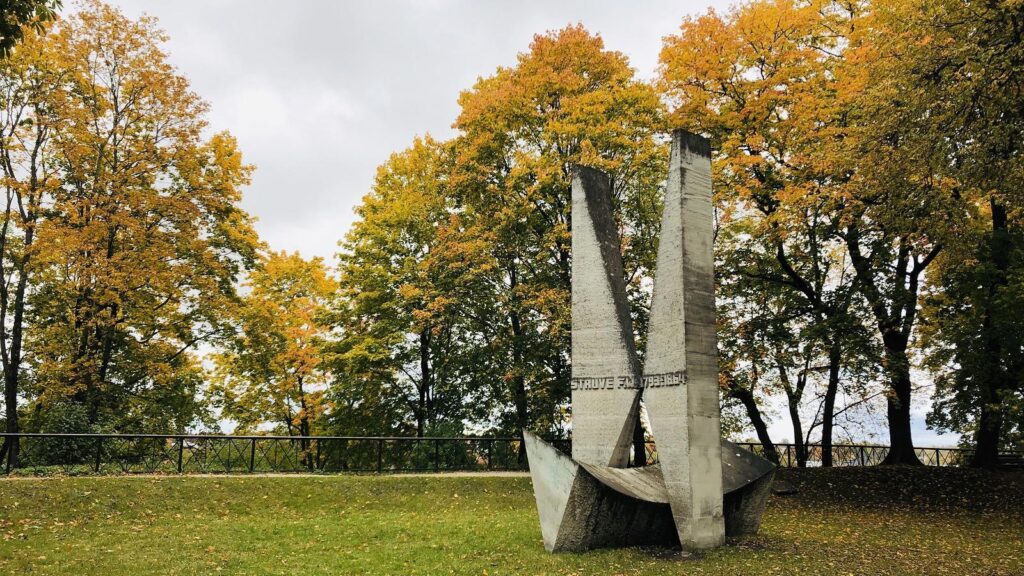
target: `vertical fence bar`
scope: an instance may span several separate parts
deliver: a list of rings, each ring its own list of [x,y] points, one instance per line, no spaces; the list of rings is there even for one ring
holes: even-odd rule
[[[378,439],[377,446],[377,471],[378,473],[382,472],[383,466],[382,468],[383,448],[383,439]]]
[[[488,470],[492,469],[492,465],[493,447],[494,442],[493,438],[488,439],[487,448],[487,468]]]
[[[936,447],[935,452],[935,460],[936,458],[935,465],[937,466],[941,466],[941,462],[940,449]]]
[[[10,475],[12,468],[12,463],[14,451],[14,444],[20,439],[16,436],[6,436],[5,438],[7,446],[6,461],[5,469],[7,475]]]
[[[436,439],[435,438],[434,442],[434,470],[435,472],[439,471],[440,456],[440,452],[439,448],[440,444],[440,440]]]
[[[865,448],[863,445],[859,447],[859,451],[860,465],[862,466],[866,466],[866,459]]]
[[[314,469],[319,470],[321,469],[321,439],[314,439],[316,446],[315,454]]]
[[[254,473],[255,461],[256,443],[256,439],[252,437],[250,445],[249,472]]]
[[[184,438],[178,437],[177,456],[177,473],[181,474],[183,471],[183,458]]]
[[[101,465],[102,443],[102,436],[98,436],[96,439],[95,455],[94,470],[95,473],[99,473]]]

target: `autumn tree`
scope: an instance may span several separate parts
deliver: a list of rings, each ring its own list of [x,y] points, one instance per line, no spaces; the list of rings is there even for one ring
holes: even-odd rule
[[[653,267],[660,203],[659,192],[667,151],[657,136],[663,113],[656,92],[636,79],[624,55],[605,49],[601,38],[576,25],[535,37],[527,52],[520,54],[516,64],[481,80],[461,95],[452,190],[462,206],[466,229],[476,230],[486,249],[489,295],[480,297],[485,306],[475,317],[482,323],[474,332],[484,335],[493,354],[483,359],[500,378],[506,411],[501,417],[505,430],[517,432],[525,428],[554,431],[564,427],[569,376],[571,235],[570,186],[573,165],[582,164],[600,169],[611,175],[626,267],[625,274],[638,332],[644,333],[647,298],[643,283]]]
[[[754,301],[753,313],[763,312],[768,299],[783,305],[782,322],[798,322],[804,329],[772,329],[766,356],[758,346],[724,353],[751,366],[761,365],[760,374],[773,369],[786,394],[796,435],[800,436],[799,408],[811,369],[827,374],[821,425],[823,465],[830,466],[836,401],[844,372],[865,362],[862,323],[853,309],[858,302],[853,270],[839,234],[843,219],[834,205],[834,176],[820,167],[816,157],[818,142],[842,124],[842,115],[835,101],[835,69],[840,62],[851,14],[823,4],[782,0],[753,2],[738,6],[724,16],[714,12],[685,20],[678,35],[665,38],[658,84],[673,106],[672,124],[708,135],[715,147],[715,188],[721,231],[718,244],[720,284],[728,288],[724,298]],[[722,332],[751,329],[724,324]],[[754,323],[766,329],[772,320],[764,318]]]
[[[239,275],[253,260],[258,242],[249,217],[237,205],[251,169],[243,163],[234,139],[225,133],[203,138],[205,105],[167,61],[159,45],[165,40],[152,19],[129,20],[113,8],[89,2],[71,17],[56,24],[44,38],[34,34],[8,60],[4,80],[17,126],[4,139],[5,182],[8,192],[8,233],[4,255],[7,314],[11,314],[11,334],[5,336],[5,380],[17,377],[23,390],[12,392],[30,399],[36,428],[46,428],[46,412],[61,409],[79,414],[82,428],[182,431],[203,413],[199,392],[205,375],[195,353],[198,346],[219,336],[237,300],[234,285]],[[25,339],[19,353],[16,339]]]
[[[772,348],[767,337],[766,326],[782,324],[784,328],[788,318],[776,316],[779,307],[768,304],[773,295],[767,291],[757,292],[762,298],[733,296],[733,290],[740,288],[735,276],[719,275],[716,291],[716,316],[718,327],[719,365],[719,381],[723,396],[723,408],[727,408],[733,402],[739,403],[763,448],[765,457],[776,464],[780,463],[780,457],[768,430],[767,418],[759,402],[774,395],[770,385],[765,382],[765,373],[770,372]],[[803,436],[794,434],[795,442],[800,442]],[[726,235],[733,230],[725,230]]]
[[[330,328],[325,322],[326,307],[338,288],[320,258],[305,260],[298,253],[272,252],[263,257],[258,268],[252,272],[245,284],[249,290],[241,305],[235,333],[226,346],[214,356],[215,368],[210,392],[222,415],[234,421],[239,431],[253,432],[268,424],[290,435],[308,436],[323,428],[322,418],[330,406],[325,394],[330,380],[330,371],[324,359],[323,349],[330,338]],[[308,440],[302,439],[302,449],[308,448]]]
[[[398,406],[418,437],[433,431],[461,435],[470,412],[468,399],[484,387],[485,372],[474,366],[477,340],[467,327],[470,313],[466,304],[489,297],[485,290],[467,290],[466,286],[487,269],[479,260],[480,249],[460,239],[460,220],[449,185],[451,147],[428,136],[416,139],[410,148],[395,154],[378,170],[374,185],[357,210],[360,217],[343,242],[338,264],[342,289],[335,313],[342,336],[334,350],[337,380],[331,392],[338,397],[338,421],[346,419],[346,405],[354,417],[368,408],[386,415]],[[380,432],[389,432],[403,425],[392,417],[378,423]]]
[[[1024,331],[1017,315],[1024,303],[1024,285],[1021,281],[1024,252],[1024,163],[1021,159],[1024,130],[1021,72],[1024,68],[1024,8],[1018,3],[957,0],[908,1],[877,4],[867,36],[874,50],[866,50],[861,72],[870,84],[873,99],[890,98],[888,121],[882,125],[888,145],[930,171],[911,173],[930,187],[920,202],[950,207],[939,212],[949,216],[932,227],[941,251],[936,259],[927,300],[925,334],[930,366],[937,374],[937,402],[929,422],[968,435],[975,443],[974,466],[996,466],[998,452],[1008,434],[1014,430],[1024,388]]]
[[[923,132],[915,91],[892,68],[900,59],[890,44],[893,32],[880,23],[887,4],[879,3],[859,7],[851,16],[851,30],[841,66],[836,67],[836,104],[846,121],[821,142],[817,158],[822,171],[832,175],[835,183],[834,209],[840,216],[840,235],[855,273],[858,291],[866,302],[882,352],[884,373],[888,384],[887,407],[890,450],[885,462],[892,464],[920,464],[914,449],[911,430],[914,342],[927,272],[963,223],[964,199],[949,171],[950,158],[940,134]]]
[[[25,47],[18,55],[4,59],[0,67],[0,164],[2,170],[5,199],[2,224],[0,228],[0,360],[3,370],[5,431],[11,433],[20,432],[18,408],[19,396],[24,392],[22,383],[27,305],[37,224],[42,215],[43,200],[51,198],[59,180],[54,162],[53,135],[59,120],[50,113],[48,104],[51,93],[62,85],[66,72],[49,65],[56,56],[50,45],[34,30],[29,30],[25,39]],[[12,459],[17,460],[18,443],[16,437],[5,438],[0,457],[12,449]]]

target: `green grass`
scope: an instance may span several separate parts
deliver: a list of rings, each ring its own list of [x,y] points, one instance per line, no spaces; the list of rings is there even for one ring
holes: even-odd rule
[[[787,479],[801,486],[796,496],[772,497],[760,536],[741,540],[695,559],[664,549],[605,550],[582,554],[549,555],[542,547],[529,479],[520,477],[327,476],[321,477],[95,477],[0,480],[0,573],[9,574],[566,574],[729,574],[891,574],[1024,575],[1024,476],[961,471],[869,469],[785,472]]]

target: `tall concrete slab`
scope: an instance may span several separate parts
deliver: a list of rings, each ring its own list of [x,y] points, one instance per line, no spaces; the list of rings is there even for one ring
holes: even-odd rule
[[[628,301],[626,297],[618,232],[612,210],[612,191],[608,177],[599,171],[584,167],[577,167],[572,183],[572,373],[571,377],[573,458],[578,462],[600,466],[625,467],[628,463],[632,432],[638,414],[640,391],[640,369],[636,353]]]
[[[658,442],[659,459],[680,541],[684,548],[701,549],[719,546],[725,541],[719,399],[718,389],[712,242],[713,237],[710,144],[705,138],[683,131],[676,131],[673,135],[648,333],[647,358],[643,376],[645,400],[652,432]]]

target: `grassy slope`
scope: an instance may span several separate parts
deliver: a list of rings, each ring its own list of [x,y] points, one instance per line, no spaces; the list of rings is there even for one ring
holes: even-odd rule
[[[987,475],[958,471],[844,470],[785,474],[802,488],[798,495],[774,498],[766,512],[762,533],[694,560],[665,550],[618,550],[549,556],[542,548],[529,479],[503,477],[221,477],[0,479],[0,574],[469,574],[945,574],[1024,574],[1024,475]],[[999,494],[992,505],[981,505],[978,491]],[[918,484],[918,492],[902,488]]]

